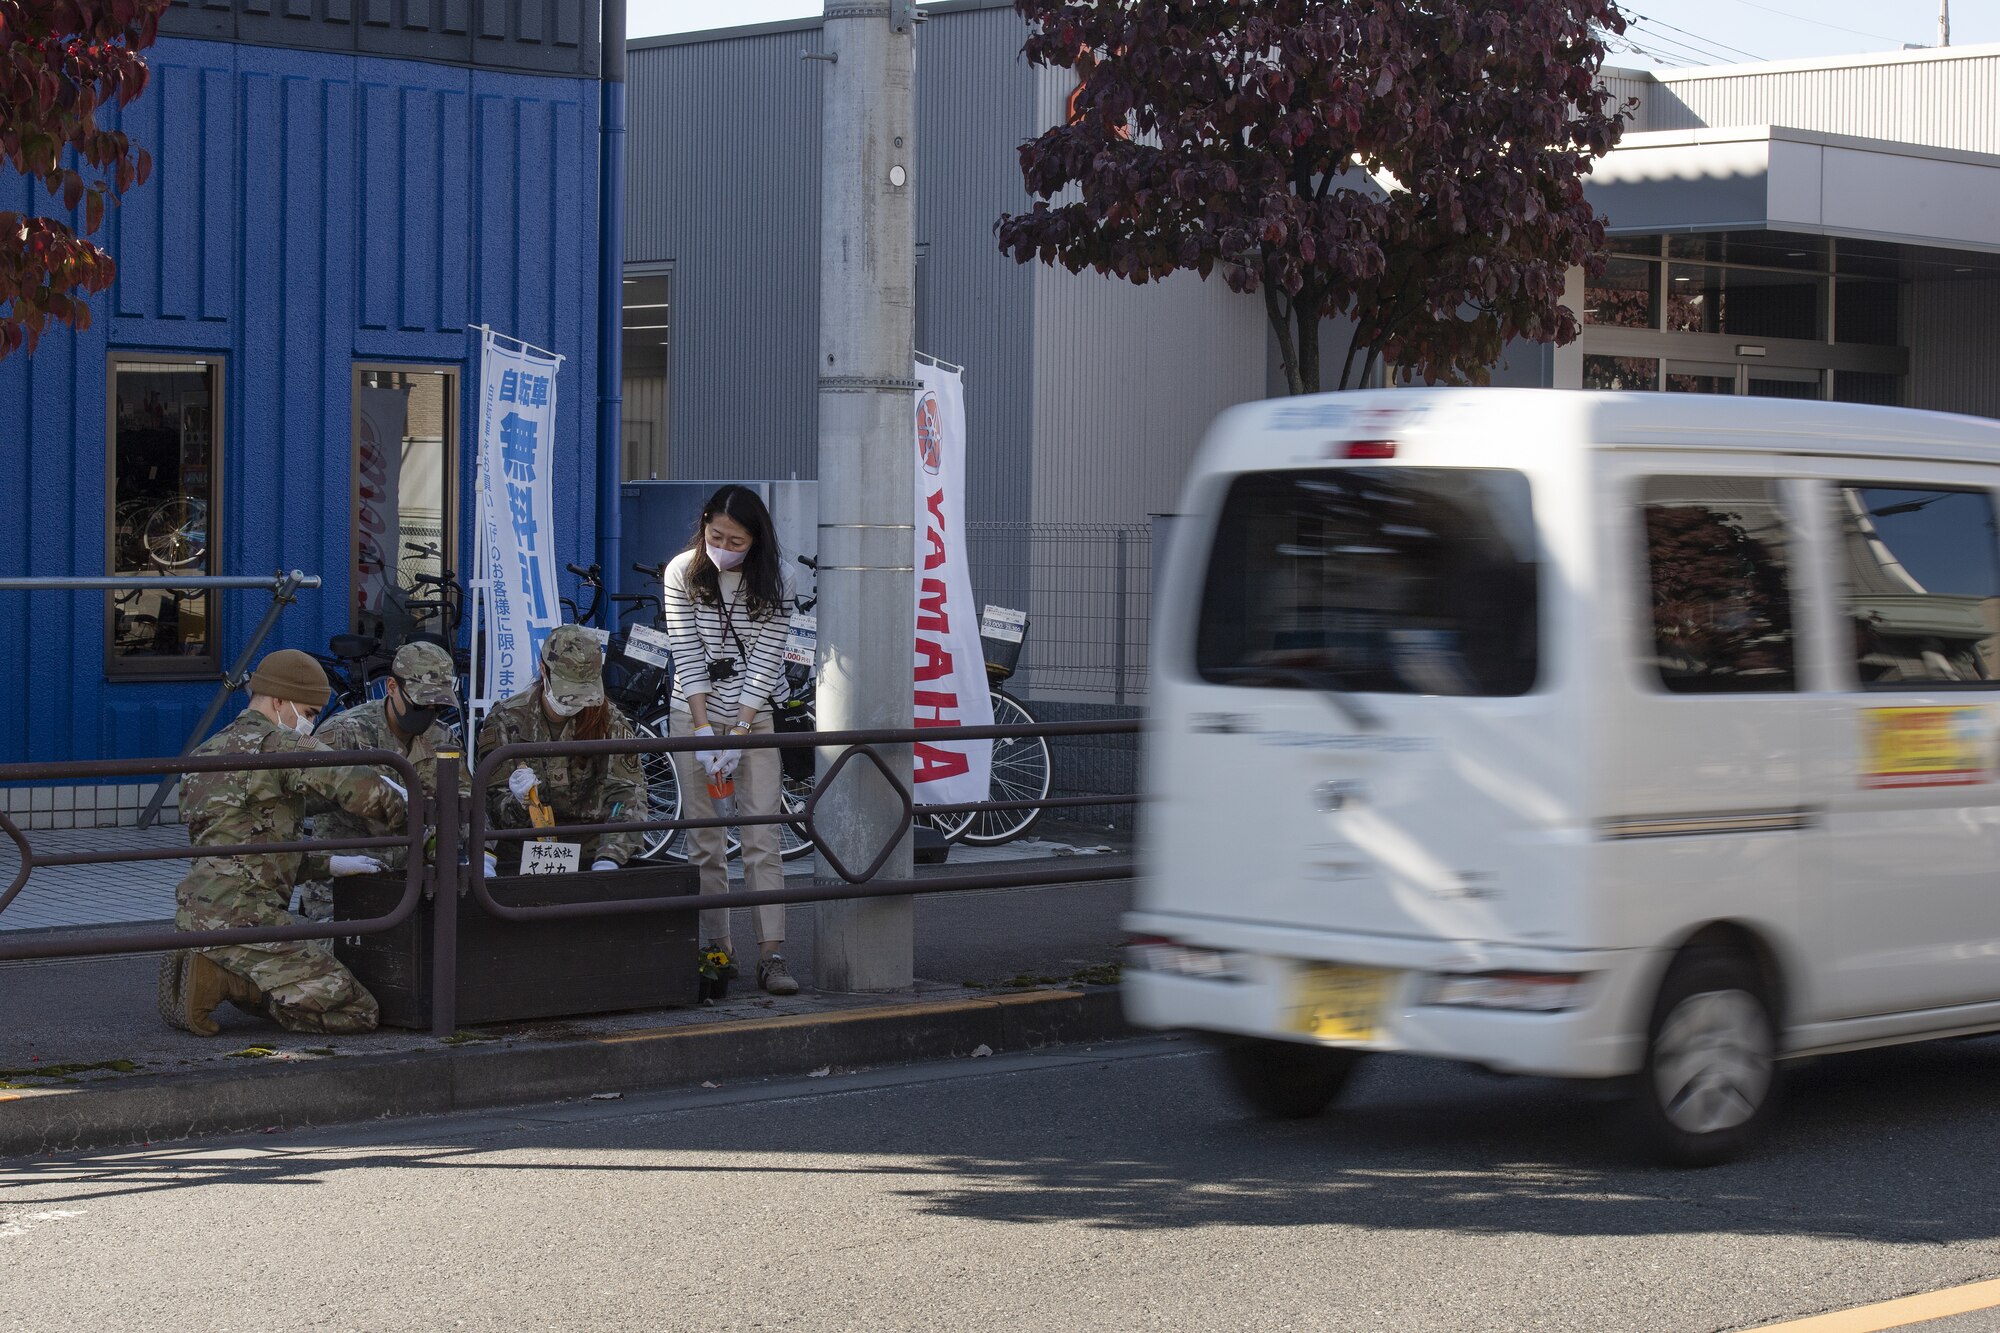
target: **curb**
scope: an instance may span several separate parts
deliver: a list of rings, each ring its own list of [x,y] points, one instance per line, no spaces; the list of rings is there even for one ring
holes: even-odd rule
[[[22,1093],[0,1101],[0,1158],[113,1147],[270,1128],[307,1128],[375,1119],[526,1105],[591,1095],[803,1074],[824,1066],[852,1067],[916,1062],[965,1055],[979,1046],[1014,1051],[1129,1035],[1116,987],[1094,987],[636,1030],[571,1041],[406,1052],[276,1067],[158,1075]]]

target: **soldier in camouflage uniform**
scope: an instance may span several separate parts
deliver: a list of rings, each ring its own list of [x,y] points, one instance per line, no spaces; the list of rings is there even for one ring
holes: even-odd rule
[[[436,796],[436,760],[440,750],[461,748],[451,731],[436,719],[439,710],[458,707],[455,666],[448,650],[431,642],[414,642],[400,647],[393,660],[385,698],[364,703],[335,716],[317,729],[315,738],[334,750],[384,749],[403,753],[421,775],[426,796]],[[314,815],[314,836],[329,839],[363,837],[401,831],[365,821],[338,809]],[[333,920],[333,889],[329,878],[302,881],[299,892],[301,915],[316,921]],[[399,871],[405,868],[406,853],[399,847],[373,853],[370,859],[385,870]],[[462,811],[470,804],[470,767],[462,763],[458,772]]]
[[[633,737],[633,725],[604,694],[602,649],[591,635],[577,626],[560,626],[544,644],[541,673],[536,684],[494,706],[479,730],[479,749],[482,755],[509,743]],[[638,756],[626,754],[608,757],[545,757],[513,766],[507,781],[490,784],[487,794],[489,820],[495,828],[530,828],[527,800],[531,792],[554,812],[557,823],[592,823],[643,818],[647,807],[646,783]],[[641,853],[644,838],[635,832],[584,838],[581,855],[592,870],[617,869]],[[518,842],[500,844],[502,858],[518,863]]]
[[[171,1026],[203,1036],[220,1030],[209,1014],[223,999],[272,1018],[290,1031],[325,1033],[367,1032],[377,1027],[377,1001],[333,955],[326,941],[281,941],[174,951],[163,960],[159,1000],[161,1014]],[[383,824],[401,824],[407,816],[403,787],[372,768],[320,767],[188,774],[180,808],[195,846],[299,841],[307,802],[321,801]],[[188,931],[295,924],[300,920],[287,910],[302,860],[326,861],[320,854],[279,853],[195,859],[177,891],[176,928]],[[198,755],[240,755],[320,752],[326,748],[307,734],[330,692],[323,669],[307,653],[282,649],[267,656],[250,678],[251,704],[236,720],[196,749]],[[332,871],[348,874],[360,858],[338,857]]]

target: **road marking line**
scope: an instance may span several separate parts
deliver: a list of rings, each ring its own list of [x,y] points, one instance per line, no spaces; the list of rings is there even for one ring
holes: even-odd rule
[[[2000,1307],[2000,1278],[1778,1324],[1756,1326],[1755,1333],[1875,1333],[1963,1314]]]

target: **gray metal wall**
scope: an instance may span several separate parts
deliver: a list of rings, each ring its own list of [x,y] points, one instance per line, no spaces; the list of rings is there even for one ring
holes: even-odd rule
[[[1773,66],[1663,72],[1607,71],[1605,82],[1616,94],[1640,96],[1643,108],[1633,132],[1774,125],[1976,152],[2000,153],[2000,52],[1988,46],[1866,55],[1834,60],[1787,62]]]
[[[666,449],[672,476],[780,479],[812,476],[816,451],[815,357],[817,353],[820,94],[822,64],[801,60],[800,52],[821,45],[817,24],[793,24],[757,35],[706,41],[662,39],[632,43],[629,53],[626,254],[628,263],[673,263],[670,418]]]
[[[2000,334],[2000,280],[1938,279],[1914,282],[1911,287],[1910,326],[1905,340],[1912,352],[1907,386],[1908,406],[2000,418]]]
[[[631,43],[629,73],[627,262],[673,264],[671,421],[666,451],[672,476],[786,478],[815,476],[821,64],[799,58],[821,44],[818,22],[810,20],[693,38],[659,38]],[[929,353],[967,368],[968,431],[975,444],[967,497],[971,521],[1029,518],[1032,273],[998,253],[991,226],[1002,212],[1026,206],[1014,150],[1034,133],[1031,73],[1018,55],[1025,25],[999,0],[975,0],[975,4],[933,8],[917,39],[916,238],[923,252],[919,320]]]

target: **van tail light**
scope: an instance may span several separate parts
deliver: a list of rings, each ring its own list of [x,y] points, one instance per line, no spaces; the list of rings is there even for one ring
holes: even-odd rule
[[[1537,1012],[1559,1012],[1577,1006],[1586,974],[1499,971],[1475,974],[1435,974],[1429,977],[1422,1002],[1428,1005],[1504,1009]]]
[[[1137,935],[1128,940],[1124,949],[1125,964],[1129,969],[1211,980],[1236,980],[1228,955],[1223,951],[1187,945],[1169,938],[1155,935]]]
[[[1392,440],[1373,440],[1348,442],[1344,451],[1344,457],[1350,460],[1383,460],[1396,458],[1397,452],[1397,443]]]

